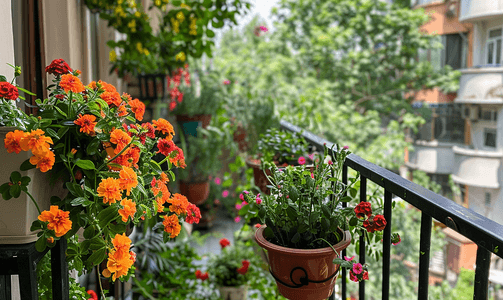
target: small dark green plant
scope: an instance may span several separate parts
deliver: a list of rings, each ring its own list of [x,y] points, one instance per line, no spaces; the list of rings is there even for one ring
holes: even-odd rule
[[[258,144],[258,150],[261,156],[261,160],[264,162],[273,162],[278,165],[289,164],[297,164],[297,162],[300,157],[304,157],[304,159],[309,159],[309,145],[300,133],[295,133],[274,128],[266,130],[265,134],[261,135]]]
[[[231,246],[229,241],[225,238],[220,240],[220,244],[222,247],[221,254],[210,257],[207,270],[211,282],[212,282],[217,286],[238,286],[247,284],[250,279],[250,275],[255,267],[251,262],[251,258],[255,255],[250,247],[245,246],[242,242],[238,242],[234,245]]]

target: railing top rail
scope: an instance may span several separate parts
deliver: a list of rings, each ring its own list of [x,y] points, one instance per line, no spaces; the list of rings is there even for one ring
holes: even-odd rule
[[[433,218],[453,229],[464,236],[470,239],[478,245],[503,258],[503,225],[495,222],[440,195],[437,194],[402,177],[395,173],[371,163],[360,157],[354,154],[350,154],[346,159],[345,164],[358,172],[363,176],[401,198]],[[333,143],[326,140],[308,131],[304,131],[299,127],[283,120],[281,120],[280,124],[282,128],[290,131],[302,133],[303,137],[310,143],[321,150],[325,144],[330,149]]]

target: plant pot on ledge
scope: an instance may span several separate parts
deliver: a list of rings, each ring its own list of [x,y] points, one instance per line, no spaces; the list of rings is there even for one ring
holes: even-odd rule
[[[198,114],[194,115],[176,114],[176,120],[184,134],[187,135],[197,136],[197,129],[200,125],[204,130],[209,125],[211,121],[212,115],[208,114]]]
[[[246,285],[242,285],[240,286],[219,286],[218,289],[220,293],[220,297],[221,299],[230,300],[247,300],[247,296],[248,286]]]
[[[288,299],[295,300],[318,300],[327,299],[333,293],[339,265],[335,265],[333,261],[340,253],[344,249],[348,247],[351,241],[351,235],[349,231],[342,232],[339,228],[339,232],[343,235],[342,241],[332,246],[337,252],[336,254],[331,247],[315,249],[300,249],[288,248],[276,245],[266,240],[263,233],[267,226],[263,225],[256,231],[255,236],[257,243],[268,252],[268,259],[270,266],[270,272],[276,280],[279,292]],[[320,283],[316,283],[312,281],[323,281]]]
[[[187,197],[188,201],[194,204],[199,205],[205,202],[209,195],[210,188],[209,179],[208,181],[198,182],[188,182],[180,181],[180,193]]]

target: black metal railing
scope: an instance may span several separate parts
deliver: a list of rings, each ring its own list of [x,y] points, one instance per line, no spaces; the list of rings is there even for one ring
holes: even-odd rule
[[[419,300],[428,300],[430,250],[431,239],[432,219],[439,221],[477,244],[477,251],[475,275],[474,299],[488,299],[488,283],[491,252],[503,259],[503,226],[483,216],[425,188],[418,185],[388,170],[371,163],[356,155],[350,154],[346,159],[343,170],[343,181],[347,184],[348,176],[348,167],[360,173],[361,182],[360,187],[360,201],[365,201],[367,196],[367,184],[368,180],[384,188],[384,216],[387,221],[386,227],[383,233],[383,257],[382,299],[389,299],[390,279],[390,256],[392,213],[392,196],[394,195],[404,200],[421,211],[418,296]],[[295,132],[300,132],[308,142],[320,149],[325,145],[330,149],[333,143],[328,141],[285,121],[281,121],[280,125],[283,129]],[[360,263],[365,264],[365,240],[360,238]],[[365,280],[359,283],[359,300],[365,300]],[[346,280],[342,280],[342,299],[346,299]],[[342,270],[342,278],[347,278],[346,270]],[[329,299],[335,299],[334,295]]]

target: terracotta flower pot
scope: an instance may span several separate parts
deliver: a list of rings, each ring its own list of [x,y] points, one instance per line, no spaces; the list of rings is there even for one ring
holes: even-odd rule
[[[260,161],[259,159],[255,159],[247,158],[246,161],[247,166],[253,169],[254,181],[255,185],[262,191],[262,193],[269,195],[270,193],[269,189],[267,186],[269,183],[266,176],[261,168]],[[266,169],[266,174],[270,176],[270,171]]]
[[[218,287],[220,294],[220,298],[226,300],[246,300],[247,298],[247,293],[248,287],[247,285],[244,285],[235,287],[228,286],[230,287],[224,286]]]
[[[180,193],[188,198],[189,202],[194,204],[199,205],[205,202],[209,195],[210,187],[209,181],[201,182],[186,182],[180,181]]]
[[[263,231],[267,226],[263,225],[256,231],[255,236],[258,244],[268,251],[268,255],[271,274],[275,277],[279,292],[288,299],[295,300],[321,300],[330,297],[334,289],[336,277],[335,275],[340,265],[333,264],[333,260],[337,257],[342,250],[349,246],[351,239],[349,231],[343,232],[343,239],[333,247],[337,252],[336,254],[331,247],[327,247],[318,249],[300,249],[288,248],[276,245],[266,240],[263,235]]]

